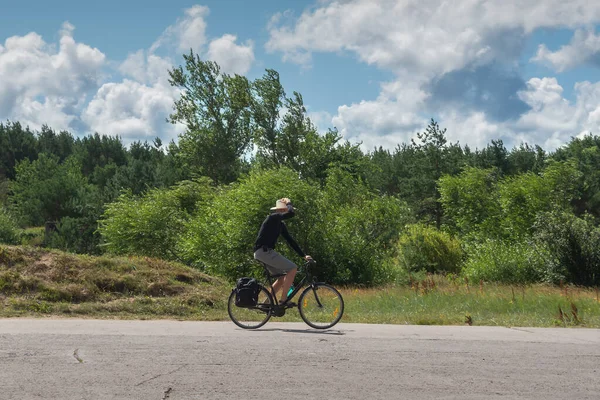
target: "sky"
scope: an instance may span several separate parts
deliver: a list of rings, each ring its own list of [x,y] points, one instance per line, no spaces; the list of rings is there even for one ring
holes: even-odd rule
[[[482,149],[493,139],[502,139],[509,149],[522,143],[535,144],[551,151],[570,141],[572,137],[600,133],[600,2],[585,0],[269,0],[168,1],[106,0],[100,2],[32,0],[24,1],[0,0],[0,120],[18,121],[38,131],[44,123],[57,131],[66,129],[78,137],[92,133],[119,135],[127,145],[136,140],[176,140],[184,127],[165,122],[179,93],[168,82],[168,70],[183,63],[182,55],[191,49],[205,59],[216,61],[225,73],[238,73],[255,80],[268,68],[277,70],[288,96],[294,91],[302,93],[309,115],[321,132],[336,127],[344,138],[368,151],[380,146],[391,149],[422,132],[432,118],[440,123],[450,141]]]

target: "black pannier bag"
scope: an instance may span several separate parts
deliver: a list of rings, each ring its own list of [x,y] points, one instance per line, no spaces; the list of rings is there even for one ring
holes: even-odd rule
[[[253,278],[247,277],[243,277],[238,279],[235,290],[236,292],[235,301],[235,305],[239,307],[253,307],[257,305],[259,291],[260,291],[258,282]]]

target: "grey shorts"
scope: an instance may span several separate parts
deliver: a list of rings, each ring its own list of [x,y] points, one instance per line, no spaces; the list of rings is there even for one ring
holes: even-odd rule
[[[273,274],[279,274],[286,273],[297,267],[297,265],[280,254],[272,249],[265,251],[263,249],[259,249],[254,252],[254,258],[266,264],[269,271]]]

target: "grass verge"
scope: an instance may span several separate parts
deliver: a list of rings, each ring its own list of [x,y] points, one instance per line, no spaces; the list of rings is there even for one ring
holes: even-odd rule
[[[231,284],[180,264],[142,257],[100,257],[82,256],[36,248],[15,246],[0,246],[0,317],[41,316],[89,318],[227,320],[226,300],[231,290]],[[341,289],[346,305],[343,322],[433,325],[475,325],[553,327],[587,327],[600,328],[600,301],[598,289],[567,286],[558,287],[546,285],[516,286],[480,283],[474,286],[453,277],[427,276],[406,285],[362,289],[350,287]],[[301,321],[296,310],[289,310],[285,317],[272,319],[284,321]]]

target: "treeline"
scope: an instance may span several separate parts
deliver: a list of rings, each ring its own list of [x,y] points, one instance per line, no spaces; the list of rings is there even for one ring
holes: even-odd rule
[[[289,226],[303,248],[318,260],[325,278],[337,283],[374,284],[407,279],[408,273],[451,273],[472,279],[523,283],[548,281],[593,285],[600,284],[600,137],[592,135],[576,139],[552,153],[526,143],[508,150],[500,139],[479,150],[447,141],[446,132],[434,121],[410,143],[400,143],[393,151],[380,148],[364,153],[357,144],[345,141],[335,129],[320,135],[307,116],[301,94],[286,95],[276,71],[267,70],[264,76],[251,82],[243,76],[223,74],[216,63],[201,60],[192,53],[185,56],[185,65],[170,71],[171,83],[183,91],[169,120],[187,127],[177,143],[135,142],[126,148],[120,138],[95,134],[81,138],[46,127],[36,133],[14,121],[0,125],[0,241],[14,243],[28,241],[28,227],[46,227],[42,245],[88,254],[107,252],[154,256],[178,261],[233,278],[252,269],[251,248],[259,226],[275,199],[288,196],[300,210]]]

